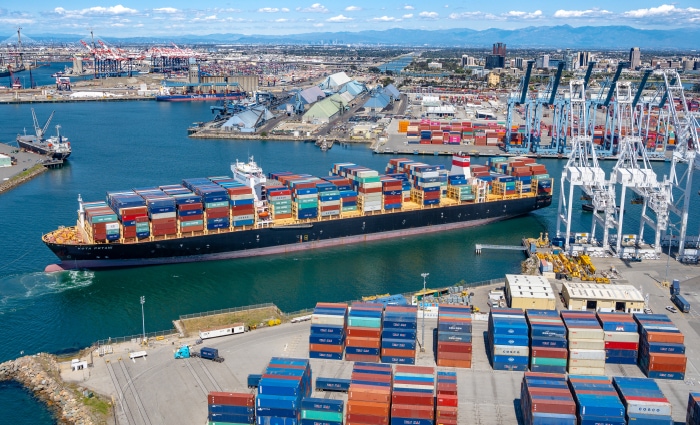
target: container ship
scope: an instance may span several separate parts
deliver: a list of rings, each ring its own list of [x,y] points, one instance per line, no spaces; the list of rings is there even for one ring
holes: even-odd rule
[[[60,134],[60,125],[56,125],[56,135],[50,136],[47,140],[44,136],[54,115],[54,110],[42,128],[39,124],[34,109],[31,108],[35,132],[35,135],[17,135],[16,141],[19,148],[32,152],[48,156],[54,159],[61,160],[67,159],[71,155],[72,149],[69,140]]]
[[[179,184],[107,192],[105,201],[85,202],[79,197],[78,223],[71,227],[61,227],[42,236],[44,243],[60,258],[60,263],[47,266],[46,271],[139,266],[224,259],[282,253],[469,227],[523,215],[551,204],[552,180],[544,166],[529,158],[490,158],[486,165],[471,165],[468,155],[454,154],[450,170],[443,165],[432,165],[404,158],[391,158],[384,173],[351,163],[335,163],[326,177],[280,172],[265,174],[252,158],[246,163],[237,161],[230,166],[234,176],[185,179]]]
[[[242,100],[246,98],[246,92],[241,91],[229,92],[198,93],[172,94],[168,91],[165,91],[155,96],[156,101],[181,102],[206,101],[235,100]]]

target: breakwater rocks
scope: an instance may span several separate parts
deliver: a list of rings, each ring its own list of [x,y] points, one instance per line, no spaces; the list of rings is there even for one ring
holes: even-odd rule
[[[54,414],[58,422],[63,424],[90,425],[98,423],[93,417],[89,408],[82,403],[80,393],[64,384],[60,378],[59,365],[54,356],[43,353],[23,357],[0,364],[0,380],[13,380],[18,382],[30,391],[40,400],[45,403]]]
[[[47,170],[42,164],[38,164],[27,170],[17,175],[9,178],[9,180],[0,182],[0,193],[11,189],[19,185],[28,181]]]

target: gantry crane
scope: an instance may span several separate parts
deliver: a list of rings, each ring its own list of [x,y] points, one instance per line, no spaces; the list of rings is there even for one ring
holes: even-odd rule
[[[534,112],[532,128],[529,133],[531,138],[531,149],[534,153],[545,154],[554,154],[559,153],[556,145],[552,143],[545,147],[541,147],[542,122],[543,112],[545,108],[549,108],[550,105],[555,105],[555,101],[559,86],[564,65],[564,61],[560,61],[556,72],[553,79],[550,79],[545,90],[537,95],[534,100]]]
[[[639,238],[639,242],[643,240],[644,225],[648,223],[655,231],[655,248],[656,254],[661,254],[661,233],[668,226],[668,210],[667,203],[670,195],[668,185],[657,181],[657,176],[651,166],[642,138],[639,134],[636,110],[630,82],[619,82],[616,87],[613,120],[615,124],[612,128],[613,134],[617,134],[619,138],[618,159],[613,169],[610,181],[621,186],[620,209],[615,225],[617,229],[617,237],[615,251],[621,258],[630,256],[622,250],[622,235],[625,210],[625,201],[627,189],[631,189],[636,194],[643,204],[643,208]],[[656,217],[655,221],[646,216],[646,211],[649,206],[654,211]]]
[[[587,122],[587,101],[584,80],[578,79],[570,81],[569,112],[572,146],[568,161],[562,173],[557,221],[557,237],[564,237],[566,250],[570,249],[571,228],[574,191],[577,186],[589,197],[595,200],[599,207],[603,207],[607,212],[610,207],[614,212],[614,193],[612,193],[613,204],[609,207],[608,202],[611,195],[611,189],[605,178],[605,173],[599,166],[591,136],[588,131]],[[562,224],[566,225],[565,233],[562,230]],[[593,242],[589,238],[588,243]]]
[[[527,97],[528,88],[534,61],[527,61],[526,73],[520,83],[518,91],[511,93],[508,98],[507,105],[506,131],[505,146],[505,151],[510,153],[519,154],[525,154],[530,152],[530,139],[527,130],[525,137],[522,141],[520,146],[515,146],[511,145],[513,115],[516,111],[516,107],[523,104],[525,108],[525,116],[526,128],[533,121],[530,115],[534,112],[530,106]]]
[[[617,135],[612,131],[615,126],[614,119],[614,106],[610,106],[621,71],[629,64],[625,62],[619,62],[615,73],[612,79],[603,84],[597,96],[590,99],[588,103],[589,111],[589,128],[593,129],[596,127],[598,110],[601,109],[605,111],[605,122],[602,143],[598,149],[600,156],[613,156],[617,154],[615,147],[618,140]]]

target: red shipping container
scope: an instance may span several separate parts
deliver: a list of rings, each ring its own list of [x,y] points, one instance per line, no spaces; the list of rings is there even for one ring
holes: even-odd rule
[[[203,223],[202,225],[188,226],[184,228],[181,229],[181,232],[186,232],[203,231],[204,227]]]
[[[255,206],[251,204],[252,205],[241,205],[233,206],[232,205],[231,210],[234,214],[235,215],[241,215],[254,214],[255,210]]]
[[[160,224],[154,223],[151,225],[152,230],[176,230],[177,228],[177,223],[173,222],[171,223],[164,223]]]
[[[532,357],[553,358],[566,359],[568,356],[568,350],[565,348],[540,347],[532,347],[532,351],[531,355]]]
[[[358,414],[348,414],[346,417],[346,425],[358,424],[359,425],[388,425],[389,421],[389,416],[364,415]]]
[[[395,369],[395,373],[409,373],[422,374],[435,375],[435,368],[433,367],[424,366],[402,365],[396,365]]]
[[[372,382],[391,383],[391,375],[383,375],[368,373],[364,373],[353,371],[351,375],[351,379],[356,380]]]
[[[639,346],[638,342],[623,342],[605,341],[605,349],[624,350],[632,350],[637,351]]]
[[[437,405],[440,406],[444,406],[457,407],[458,405],[458,399],[457,395],[439,394],[437,397]]]
[[[457,419],[458,415],[458,408],[451,406],[439,406],[439,404],[436,408],[436,420],[443,419]]]
[[[227,208],[226,210],[220,211],[216,211],[206,210],[206,215],[207,219],[224,218],[230,217],[229,216],[229,211]]]
[[[239,393],[219,392],[215,392],[211,391],[208,396],[208,404],[212,405],[214,404],[238,406],[242,406],[251,407],[255,406],[255,395],[248,393]]]
[[[151,220],[151,225],[155,225],[176,224],[177,220],[178,219],[174,217],[172,218],[163,218],[155,219]]]
[[[366,365],[359,365],[355,364],[353,368],[353,371],[357,371],[361,373],[365,373],[365,371],[375,371],[386,372],[387,370],[388,369],[380,366]]]
[[[472,353],[472,343],[457,342],[453,342],[439,341],[438,344],[438,353],[445,352],[468,353]]]
[[[136,223],[144,223],[149,221],[149,218],[146,216],[139,216],[141,217],[136,217],[135,220]]]
[[[192,215],[188,216],[180,217],[180,222],[186,221],[203,220],[204,216],[203,214],[195,214],[197,215]]]
[[[381,348],[381,356],[402,357],[415,357],[416,353],[415,349],[411,350],[405,349],[397,349]]]
[[[202,203],[192,203],[190,204],[185,204],[177,205],[177,209],[181,211],[195,210],[199,210],[204,208]]]
[[[397,417],[401,418],[424,419],[428,419],[432,420],[434,417],[434,408],[432,405],[428,406],[404,405],[392,405],[391,412],[392,419]]]
[[[349,326],[347,330],[347,336],[354,336],[362,338],[379,338],[382,334],[382,330],[374,328],[367,328],[355,327]]]
[[[350,354],[346,353],[345,358],[346,361],[365,362],[371,362],[378,363],[380,360],[380,356],[371,355],[355,354]]]
[[[437,357],[438,359],[453,360],[472,360],[472,352],[438,352]]]
[[[563,400],[539,399],[527,396],[531,398],[529,403],[533,412],[541,412],[565,414],[576,414],[576,406],[573,401]],[[570,393],[563,395],[571,396]]]
[[[425,393],[407,392],[400,389],[394,389],[392,395],[391,394],[392,405],[409,405],[430,406],[434,406],[434,397],[432,393]]]
[[[444,382],[438,382],[437,384],[436,391],[438,395],[440,394],[453,395],[457,395],[457,385],[456,383]]]

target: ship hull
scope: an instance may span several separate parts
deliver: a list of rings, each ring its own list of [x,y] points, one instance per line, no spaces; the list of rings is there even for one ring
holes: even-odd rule
[[[206,235],[127,244],[121,243],[72,245],[46,242],[46,245],[62,260],[60,264],[48,267],[47,271],[66,269],[90,269],[141,266],[226,259],[276,254],[420,234],[474,226],[523,215],[551,204],[551,195],[517,199],[431,208],[400,212],[369,215],[343,219],[316,221],[301,225],[285,227],[269,227],[230,232],[210,233]]]
[[[175,102],[185,102],[208,101],[231,100],[239,100],[244,98],[245,94],[231,93],[210,93],[206,94],[194,94],[172,95],[155,96],[157,101]]]
[[[50,156],[51,158],[56,159],[62,160],[66,159],[70,156],[71,152],[57,152],[52,150],[47,146],[43,146],[40,144],[19,140],[17,140],[19,147],[27,151],[33,152],[38,154]]]

